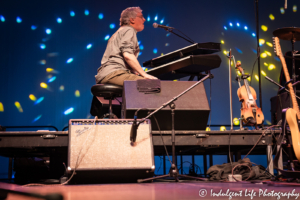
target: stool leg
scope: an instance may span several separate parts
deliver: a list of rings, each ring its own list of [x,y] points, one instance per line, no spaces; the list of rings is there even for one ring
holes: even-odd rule
[[[111,119],[115,117],[113,117],[112,108],[112,99],[109,99],[109,118]]]

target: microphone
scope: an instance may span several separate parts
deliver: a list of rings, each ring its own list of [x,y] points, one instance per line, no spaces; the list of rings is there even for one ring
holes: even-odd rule
[[[135,146],[135,144],[137,133],[138,126],[136,118],[137,118],[136,114],[134,117],[134,120],[131,128],[130,135],[130,139],[132,146]]]
[[[167,26],[156,24],[158,23],[153,23],[153,27],[156,28],[160,27],[158,28],[171,29],[175,29],[172,27]]]

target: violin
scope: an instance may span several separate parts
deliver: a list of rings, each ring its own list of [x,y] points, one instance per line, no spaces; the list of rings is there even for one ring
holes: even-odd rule
[[[240,87],[237,91],[237,94],[239,98],[239,101],[242,102],[241,109],[241,116],[242,120],[245,125],[259,125],[263,124],[264,120],[264,116],[261,109],[256,104],[256,93],[254,89],[250,86],[245,75],[242,67],[240,62],[237,62],[236,67],[241,73],[244,81],[244,85]]]

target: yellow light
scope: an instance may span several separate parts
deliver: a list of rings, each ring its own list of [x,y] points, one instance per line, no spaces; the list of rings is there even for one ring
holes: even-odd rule
[[[266,73],[262,70],[261,69],[261,74],[264,76],[266,76]]]
[[[284,14],[285,12],[285,10],[282,6],[280,9],[281,14]]]
[[[59,88],[60,91],[64,91],[64,86],[62,84]]]
[[[30,94],[29,97],[32,101],[36,101],[36,97],[32,94]]]
[[[259,79],[258,75],[255,75],[255,78],[258,82],[259,80]]]
[[[221,126],[220,129],[220,131],[226,131],[226,127],[225,126]]]
[[[267,56],[268,55],[264,52],[265,53],[261,53],[261,58],[266,58]]]
[[[249,81],[251,81],[251,76],[250,76],[246,79]]]
[[[224,50],[223,52],[226,56],[228,53],[228,51]]]
[[[221,44],[224,44],[224,40],[221,40]]]
[[[274,64],[270,64],[268,67],[268,70],[272,70],[276,68]]]
[[[234,118],[233,121],[234,126],[235,125],[239,125],[240,123],[239,119],[238,118]]]
[[[161,53],[161,57],[162,56],[165,54]]]
[[[233,60],[232,62],[231,60],[231,66],[235,65],[234,64]]]
[[[40,82],[40,86],[43,88],[47,88],[48,87],[46,83],[42,82],[41,84]]]
[[[268,66],[268,63],[264,62],[264,65],[267,66]]]
[[[78,97],[80,97],[80,93],[79,90],[76,90],[75,92],[75,96]]]
[[[210,131],[212,130],[208,127],[206,127],[206,131]]]
[[[148,71],[148,68],[145,68],[144,72],[145,70],[145,72]]]
[[[16,100],[15,105],[19,111],[19,112],[23,112],[23,110],[19,102],[17,101]]]
[[[55,70],[51,68],[50,68],[46,68],[46,72],[50,73],[51,72]]]
[[[266,120],[267,125],[272,125],[272,123],[268,120]]]
[[[0,101],[0,112],[4,112],[4,107],[2,103]]]
[[[237,71],[238,75],[241,75],[241,72],[239,71]]]
[[[273,44],[269,42],[266,42],[266,43],[269,47],[273,47]]]
[[[172,81],[177,81],[177,79],[176,79]]]
[[[262,44],[266,43],[265,42],[265,40],[263,39],[259,39],[259,43]]]
[[[269,28],[265,25],[263,25],[262,24],[261,29],[266,32],[268,29]]]
[[[297,5],[294,5],[293,8],[293,12],[297,12]]]
[[[265,52],[268,56],[272,56],[272,55],[269,51],[265,51]]]
[[[271,20],[274,20],[275,18],[273,14],[270,14],[269,17]]]

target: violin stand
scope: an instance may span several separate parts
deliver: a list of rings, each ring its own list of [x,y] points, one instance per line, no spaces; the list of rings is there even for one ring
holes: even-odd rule
[[[184,175],[179,174],[178,169],[176,165],[175,143],[175,133],[174,124],[175,106],[174,101],[175,101],[180,97],[193,88],[204,81],[209,78],[213,78],[213,75],[209,73],[205,77],[198,81],[180,94],[169,101],[165,103],[160,107],[141,120],[137,125],[137,127],[147,119],[163,108],[167,106],[170,106],[171,110],[172,120],[172,135],[171,139],[172,143],[172,164],[171,166],[168,174],[151,178],[143,179],[138,179],[137,181],[138,183],[152,181],[157,179],[169,177],[174,178],[175,182],[179,182],[179,177],[188,178],[192,179],[205,181],[207,180],[206,178],[202,178]]]

